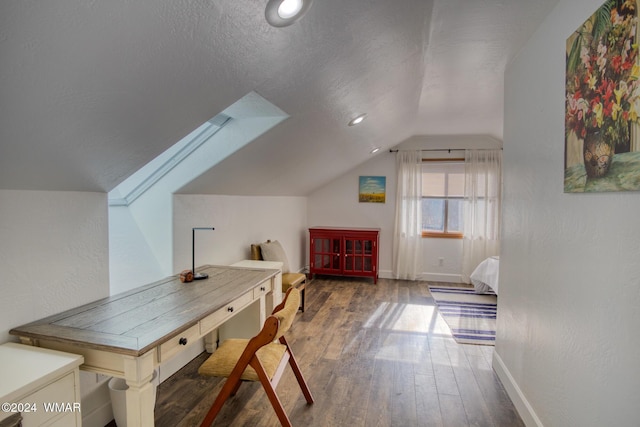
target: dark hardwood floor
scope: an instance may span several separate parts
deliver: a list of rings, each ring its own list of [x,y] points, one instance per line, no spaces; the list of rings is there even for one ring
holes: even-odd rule
[[[294,426],[345,426],[520,426],[524,425],[491,367],[493,346],[458,345],[450,336],[437,312],[426,283],[380,279],[376,286],[370,280],[352,279],[316,278],[307,287],[306,311],[298,314],[288,337],[315,399],[314,405],[307,405],[290,369],[286,371],[276,390]],[[223,379],[199,377],[197,367],[209,356],[205,352],[159,386],[155,411],[156,425],[170,427],[199,425],[221,386]],[[218,426],[280,426],[260,383],[244,383],[236,396],[228,400],[214,424]]]

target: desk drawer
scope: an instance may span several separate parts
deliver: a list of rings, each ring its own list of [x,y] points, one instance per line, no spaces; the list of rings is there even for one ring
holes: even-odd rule
[[[218,327],[226,320],[231,317],[244,307],[253,301],[253,291],[251,291],[238,298],[230,304],[222,308],[201,320],[200,323],[200,334],[203,335]]]
[[[272,285],[271,280],[268,280],[259,285],[258,287],[254,288],[253,293],[253,299],[257,299],[264,295],[268,293],[272,290]]]
[[[191,344],[197,341],[200,336],[199,331],[199,325],[195,325],[177,335],[160,345],[159,354],[159,362],[164,362]]]

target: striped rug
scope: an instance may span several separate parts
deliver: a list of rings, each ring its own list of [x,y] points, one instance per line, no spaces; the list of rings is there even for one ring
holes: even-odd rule
[[[497,297],[494,293],[484,294],[476,294],[473,288],[439,285],[429,285],[430,291],[437,305],[439,311],[448,325],[455,340],[460,343],[470,344],[495,345],[496,314],[497,308]]]

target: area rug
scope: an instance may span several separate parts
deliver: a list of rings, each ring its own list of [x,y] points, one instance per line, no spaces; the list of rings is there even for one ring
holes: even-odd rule
[[[430,291],[437,305],[438,310],[448,325],[453,337],[458,343],[488,345],[495,345],[495,338],[497,303],[497,297],[494,293],[486,294],[476,294],[473,288],[437,285],[429,285]]]

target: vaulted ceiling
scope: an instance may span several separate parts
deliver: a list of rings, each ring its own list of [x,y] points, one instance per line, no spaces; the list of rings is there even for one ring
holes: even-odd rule
[[[316,0],[302,20],[284,29],[272,27],[263,19],[266,1],[250,0],[3,0],[0,4],[0,189],[108,191],[184,136],[253,90],[288,114],[288,118],[184,187],[183,192],[228,194],[304,195],[370,158],[373,147],[390,148],[414,135],[487,135],[502,140],[503,78],[506,65],[558,0]],[[360,126],[349,127],[346,122],[362,112],[368,117]]]

